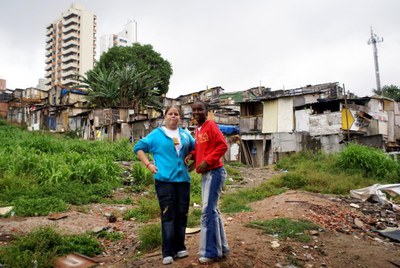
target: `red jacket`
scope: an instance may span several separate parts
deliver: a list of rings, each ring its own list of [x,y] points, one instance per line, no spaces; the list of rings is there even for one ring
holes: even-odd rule
[[[195,156],[196,168],[204,159],[208,165],[207,171],[223,166],[222,158],[228,148],[226,141],[222,133],[215,122],[210,120],[206,120],[201,127],[199,132],[196,126],[195,150],[193,154]]]

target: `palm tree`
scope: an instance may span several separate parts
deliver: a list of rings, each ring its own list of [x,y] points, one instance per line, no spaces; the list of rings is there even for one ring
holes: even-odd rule
[[[100,68],[95,70],[90,70],[86,73],[87,77],[80,76],[80,80],[83,84],[79,86],[89,89],[88,91],[87,99],[95,105],[101,108],[105,108],[114,107],[119,104],[118,95],[119,94],[120,82],[117,78],[115,72],[112,70],[108,70],[104,68]]]
[[[127,66],[123,67],[115,66],[114,71],[115,69],[115,76],[116,78],[119,82],[119,105],[123,107],[129,107],[132,99],[131,95],[133,85],[136,75],[137,72],[135,67],[133,66]]]
[[[131,65],[127,65],[122,67],[116,66],[110,70],[103,67],[91,70],[87,72],[87,78],[80,76],[80,79],[83,84],[81,86],[88,89],[88,100],[97,106],[103,108],[118,107],[129,107],[134,109],[135,114],[139,113],[140,109],[146,106],[151,106],[159,110],[162,106],[160,100],[159,91],[156,86],[160,83],[160,79],[152,77],[148,71],[139,72],[138,69]]]
[[[131,90],[132,103],[132,107],[137,115],[139,113],[140,109],[146,106],[151,106],[157,109],[161,109],[162,105],[160,101],[159,91],[157,86],[160,82],[160,79],[155,78],[150,75],[147,71],[143,71],[136,74],[134,78]]]

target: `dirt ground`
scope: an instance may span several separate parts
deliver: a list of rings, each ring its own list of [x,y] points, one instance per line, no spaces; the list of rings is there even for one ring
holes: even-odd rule
[[[124,205],[111,205],[97,204],[76,208],[60,216],[67,216],[56,220],[50,220],[46,217],[21,218],[17,217],[5,218],[0,219],[0,245],[7,244],[12,234],[28,232],[39,225],[50,225],[65,233],[79,233],[89,230],[95,230],[106,229],[123,232],[125,238],[116,242],[102,241],[105,249],[102,255],[92,258],[100,263],[101,267],[111,267],[115,268],[132,267],[255,267],[400,267],[400,243],[391,241],[372,231],[369,224],[371,219],[363,214],[360,209],[351,206],[346,198],[298,191],[289,191],[283,194],[265,199],[251,204],[253,212],[238,213],[231,215],[223,214],[226,231],[231,252],[229,257],[218,262],[207,265],[201,265],[197,262],[199,233],[187,235],[186,245],[189,253],[189,257],[175,260],[173,264],[168,266],[163,266],[161,262],[162,257],[160,248],[137,259],[133,256],[137,253],[138,239],[137,231],[140,225],[134,221],[125,221],[118,217],[122,212],[131,207]],[[263,234],[261,230],[247,227],[246,223],[251,221],[272,219],[279,217],[285,217],[293,219],[308,219],[322,227],[312,234],[312,241],[308,243],[301,243],[288,240],[280,241],[274,236]],[[241,168],[243,182],[228,186],[226,191],[233,191],[238,188],[254,186],[279,173],[271,168]],[[106,216],[112,213],[117,216],[117,221],[111,224]],[[122,190],[115,194],[122,194]]]

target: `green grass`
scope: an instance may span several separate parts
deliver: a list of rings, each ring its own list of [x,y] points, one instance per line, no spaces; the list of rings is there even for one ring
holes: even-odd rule
[[[139,250],[146,252],[153,250],[160,247],[162,242],[161,231],[161,226],[160,222],[155,224],[148,224],[142,227],[139,232],[139,239],[140,241]]]
[[[200,208],[193,208],[193,207],[189,209],[189,213],[188,218],[187,227],[196,227],[200,226],[201,220],[202,209]]]
[[[103,238],[112,241],[110,242],[114,242],[120,240],[124,238],[124,233],[122,232],[116,232],[114,231],[110,232],[106,230],[104,230],[96,234],[92,234],[95,236],[99,238]]]
[[[131,144],[126,139],[113,143],[101,141],[89,141],[67,138],[59,135],[30,132],[1,121],[0,134],[0,191],[0,206],[14,205],[16,214],[20,216],[46,215],[51,212],[58,212],[65,211],[70,204],[77,205],[99,202],[105,198],[110,197],[114,188],[122,186],[122,170],[117,161],[129,161],[137,159],[132,152]]]
[[[67,210],[70,205],[80,205],[98,202],[113,204],[132,204],[134,199],[128,198],[117,200],[112,199],[113,190],[118,187],[122,187],[123,172],[117,161],[127,161],[138,160],[132,152],[132,146],[126,139],[113,143],[101,141],[87,141],[34,132],[28,132],[20,128],[12,126],[0,120],[0,199],[0,206],[15,205],[14,212],[21,216],[38,216]],[[399,163],[386,156],[382,151],[351,144],[340,153],[330,154],[307,152],[297,153],[281,158],[276,168],[286,170],[284,174],[273,178],[257,187],[239,190],[235,192],[222,194],[220,206],[222,212],[231,213],[251,210],[249,204],[273,195],[279,194],[291,189],[333,194],[348,194],[350,190],[361,188],[377,183],[399,183],[400,171]],[[122,214],[125,221],[134,217],[136,221],[146,223],[159,217],[159,208],[155,192],[153,175],[139,162],[132,163],[132,185],[125,189],[141,195],[136,207]],[[201,204],[201,175],[191,171],[190,208],[188,222],[189,228],[200,225],[201,209],[192,208],[194,203]],[[161,246],[161,237],[160,224],[146,224],[140,229],[141,250],[147,251]],[[17,245],[18,238],[12,248],[21,255],[20,260],[25,261],[35,259],[46,267],[48,261],[59,253],[58,245],[55,252],[44,251],[22,252]],[[232,184],[243,179],[238,168],[244,165],[234,162],[225,165],[229,178],[234,178]],[[2,249],[0,263],[7,263],[6,249]],[[118,234],[101,234],[107,239],[118,239]],[[77,244],[81,238],[70,238],[73,244]],[[87,247],[90,254],[92,246],[82,243],[82,247]],[[82,255],[85,250],[81,247]]]
[[[247,224],[248,227],[257,228],[262,230],[267,234],[273,235],[277,235],[279,240],[284,240],[289,238],[295,241],[306,243],[310,241],[311,239],[310,235],[307,234],[306,231],[311,230],[317,230],[319,227],[313,223],[307,220],[295,220],[284,218],[277,218],[273,219],[264,221],[254,221]]]
[[[75,252],[91,257],[100,254],[102,250],[100,243],[92,236],[87,234],[64,236],[62,236],[53,229],[48,227],[42,227],[32,231],[31,233],[25,236],[18,236],[7,246],[0,247],[0,263],[7,267],[19,267],[23,268],[28,267],[54,267],[53,262],[57,256],[65,255],[70,253]]]
[[[149,221],[149,220],[157,217],[160,213],[159,205],[157,199],[153,196],[151,197],[143,197],[139,199],[139,202],[137,207],[133,209],[124,212],[123,217],[124,220],[128,220],[133,218],[138,222],[145,222]]]
[[[239,169],[236,167],[240,166],[236,164],[233,164],[237,162],[232,162],[230,163],[225,165],[225,168],[227,172],[227,178],[226,185],[230,185],[236,183],[234,182],[242,181],[243,179],[243,178]],[[233,180],[230,180],[231,179]]]
[[[223,195],[222,198],[220,207],[222,212],[229,213],[243,212],[247,211],[251,211],[251,209],[248,205],[249,203],[263,199],[273,195],[277,195],[282,193],[286,190],[276,187],[272,182],[266,182],[257,187],[244,189],[231,193]]]
[[[329,194],[348,194],[350,190],[366,187],[376,183],[394,183],[399,182],[400,172],[400,165],[395,161],[385,155],[381,150],[353,144],[351,144],[341,152],[334,154],[329,154],[306,152],[296,153],[281,159],[276,167],[287,171],[277,182],[277,186],[292,189],[299,189],[307,191]]]
[[[53,196],[38,198],[18,198],[13,204],[15,207],[14,211],[16,215],[31,216],[45,216],[53,212],[62,212],[68,210],[68,205],[62,200],[58,198]]]
[[[392,159],[381,150],[369,147],[359,145],[355,144],[349,144],[347,148],[340,153],[337,162],[337,166],[343,169],[347,169],[350,173],[361,174],[366,177],[376,179],[382,182],[394,183],[399,182],[400,168],[400,164]]]

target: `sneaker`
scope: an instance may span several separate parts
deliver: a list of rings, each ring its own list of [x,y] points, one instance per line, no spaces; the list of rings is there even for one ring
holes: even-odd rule
[[[201,257],[199,259],[200,264],[208,264],[216,261],[218,259],[213,258]]]
[[[223,254],[222,258],[224,259],[229,257],[230,253],[230,251],[228,251],[224,253]]]
[[[188,256],[188,252],[185,250],[181,250],[183,251],[178,251],[176,255],[177,258],[183,258]]]
[[[163,264],[166,265],[174,263],[173,262],[173,257],[169,256],[165,257],[163,259]]]

